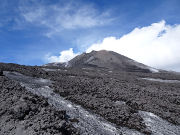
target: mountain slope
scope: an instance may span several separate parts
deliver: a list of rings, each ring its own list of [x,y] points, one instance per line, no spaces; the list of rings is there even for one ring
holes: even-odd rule
[[[52,63],[45,65],[48,66],[58,66],[65,67],[82,68],[93,68],[91,67],[105,69],[110,70],[114,70],[132,72],[147,72],[145,73],[152,72],[157,72],[159,71],[155,69],[140,63],[133,60],[120,54],[116,53],[112,51],[100,50],[102,51],[93,51],[89,53],[84,53],[75,57],[66,64],[61,63],[63,64]]]
[[[108,129],[108,133],[115,134],[114,132],[118,131],[118,134],[125,134],[124,126],[129,135],[137,133],[135,132],[140,132],[143,134],[162,134],[167,135],[172,134],[179,135],[180,131],[180,92],[180,82],[179,84],[180,77],[179,75],[166,72],[160,72],[155,74],[138,72],[125,72],[110,70],[106,70],[99,68],[95,68],[88,66],[88,68],[78,68],[79,64],[71,68],[49,67],[28,66],[13,64],[0,63],[0,89],[1,93],[0,99],[2,103],[0,107],[0,126],[0,131],[6,132],[4,135],[14,134],[18,128],[23,124],[28,128],[25,131],[41,133],[47,132],[50,134],[55,134],[54,132],[61,132],[67,129],[69,129],[68,123],[74,124],[70,128],[72,128],[72,132],[76,131],[74,128],[81,133],[92,134],[92,128],[94,133],[101,134]],[[17,95],[30,95],[24,93],[25,90],[35,94],[37,99],[39,95],[43,96],[43,101],[45,100],[57,110],[65,110],[67,113],[61,116],[58,121],[51,109],[44,114],[43,108],[48,108],[44,106],[41,107],[41,102],[35,102],[26,98],[22,98]],[[22,114],[24,119],[15,119],[17,123],[13,123],[16,116],[16,114]],[[8,81],[5,80],[7,79],[15,81],[21,85],[21,88]],[[29,120],[32,121],[32,126],[28,127]],[[13,130],[9,130],[10,124],[14,127]],[[36,104],[38,109],[34,112],[34,107]],[[18,111],[16,105],[20,105]],[[18,102],[20,98],[23,102]],[[64,124],[59,124],[62,120]],[[6,124],[6,128],[2,126]]]

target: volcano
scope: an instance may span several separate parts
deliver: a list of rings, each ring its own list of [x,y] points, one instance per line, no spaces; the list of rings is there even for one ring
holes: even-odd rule
[[[86,134],[99,135],[119,135],[123,134],[130,135],[134,134],[141,135],[145,134],[148,135],[168,135],[170,134],[179,135],[180,131],[180,74],[156,69],[143,64],[115,52],[102,50],[103,51],[93,51],[89,53],[82,53],[66,63],[51,63],[41,66],[28,66],[9,63],[0,63],[0,134],[6,135],[23,134],[29,135],[34,134],[47,134],[52,135],[56,134],[69,135],[82,135]]]
[[[100,50],[102,51],[93,51],[89,53],[84,53],[80,55],[77,56],[71,60],[66,63],[52,63],[45,65],[48,66],[56,66],[65,67],[82,68],[96,68],[108,70],[124,71],[131,72],[143,72],[145,73],[158,72],[158,70],[154,68],[150,67],[138,62],[127,57],[112,51]]]

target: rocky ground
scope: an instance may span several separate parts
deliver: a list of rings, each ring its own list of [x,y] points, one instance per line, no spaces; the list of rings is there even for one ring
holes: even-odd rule
[[[18,83],[12,80],[11,80],[4,76],[2,76],[2,71],[0,74],[0,129],[0,135],[31,135],[45,135],[43,134],[50,135],[59,134],[61,135],[78,134],[78,130],[73,127],[71,122],[67,119],[67,115],[65,110],[57,110],[48,104],[47,100],[42,97],[39,97],[28,92]]]
[[[113,75],[107,75],[106,77],[102,76],[94,77],[96,78],[89,77],[71,76],[64,76],[58,79],[58,80],[54,86],[55,90],[61,95],[66,97],[66,98],[84,106],[85,107],[90,109],[104,117],[108,120],[112,122],[122,126],[126,126],[130,128],[134,128],[144,133],[149,133],[141,117],[138,113],[138,110],[141,110],[151,112],[167,120],[172,123],[180,125],[180,101],[180,84],[168,84],[156,82],[151,82],[143,80],[137,79],[137,76],[129,76],[124,73],[119,73],[119,76],[114,77]]]
[[[71,68],[67,69],[65,68],[57,69],[53,67],[39,67],[21,66],[14,64],[0,64],[0,87],[1,91],[0,98],[2,104],[0,106],[1,110],[0,115],[1,122],[0,123],[1,127],[0,130],[5,134],[19,132],[23,128],[26,132],[41,133],[45,133],[44,128],[50,134],[60,133],[65,134],[73,134],[77,133],[77,129],[73,128],[71,122],[65,121],[65,111],[57,111],[47,104],[45,99],[33,95],[27,92],[15,82],[3,76],[1,71],[15,71],[28,76],[49,79],[54,82],[52,86],[55,92],[69,100],[84,107],[92,112],[101,116],[107,120],[119,126],[122,126],[137,130],[146,134],[151,134],[151,132],[144,123],[143,119],[139,113],[139,110],[144,111],[151,112],[157,115],[175,125],[180,125],[180,83],[170,83],[156,82],[140,79],[147,77],[171,80],[180,80],[180,75],[178,75],[166,72],[162,73],[140,73],[122,72],[105,70],[97,68],[85,68],[81,69]],[[44,124],[48,127],[43,128]]]

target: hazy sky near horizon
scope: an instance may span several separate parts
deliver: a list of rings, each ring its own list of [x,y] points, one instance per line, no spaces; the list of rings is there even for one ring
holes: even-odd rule
[[[99,50],[104,49],[114,51],[129,57],[133,59],[153,67],[171,70],[180,71],[180,1],[178,0],[98,0],[20,0],[0,0],[0,62],[8,62],[29,65],[39,65],[51,62],[65,62],[83,52],[89,52],[92,50]]]

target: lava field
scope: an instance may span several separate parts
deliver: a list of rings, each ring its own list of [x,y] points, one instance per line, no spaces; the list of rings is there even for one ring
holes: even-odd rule
[[[83,130],[78,123],[82,120],[80,116],[68,114],[66,108],[61,107],[57,108],[48,98],[51,96],[45,96],[36,94],[36,88],[40,88],[41,84],[33,82],[28,86],[29,82],[25,82],[22,75],[29,77],[31,80],[39,78],[50,80],[51,84],[43,82],[43,88],[48,86],[52,90],[51,97],[56,94],[63,98],[63,100],[68,101],[76,105],[81,107],[91,114],[96,116],[113,125],[117,129],[117,133],[113,129],[112,134],[132,134],[133,131],[136,134],[163,134],[162,132],[167,130],[167,134],[171,133],[176,134],[180,134],[180,83],[176,81],[180,80],[180,75],[169,72],[146,73],[138,72],[126,72],[114,70],[109,70],[95,67],[83,68],[68,68],[48,66],[26,66],[14,64],[8,64],[0,63],[0,70],[0,133],[3,135],[23,133],[28,134],[89,134],[95,132],[98,134],[111,134],[103,130],[99,131],[93,128],[94,131],[90,132],[88,128]],[[170,125],[162,127],[162,131],[150,127],[142,112],[147,112],[157,118],[161,119]],[[142,78],[150,78],[166,80],[176,80],[175,82],[170,82],[172,83],[147,80]],[[22,74],[21,79],[17,79],[18,74]],[[34,89],[34,93],[27,90],[29,88]],[[9,75],[5,73],[12,73],[12,77]],[[128,130],[126,133],[125,129]]]

